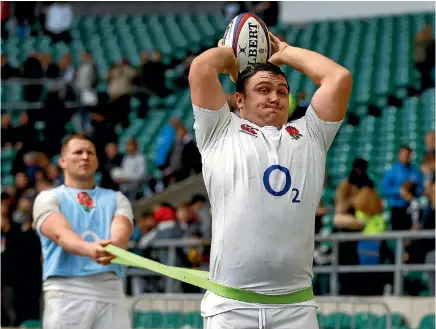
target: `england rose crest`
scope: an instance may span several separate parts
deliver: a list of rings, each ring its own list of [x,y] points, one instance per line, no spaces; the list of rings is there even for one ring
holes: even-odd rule
[[[86,212],[88,212],[92,209],[94,208],[94,202],[91,198],[87,192],[79,192],[77,196],[79,203],[83,208]]]
[[[302,136],[297,128],[296,128],[292,126],[288,126],[287,128],[286,126],[286,130],[293,139],[296,140],[300,139]]]

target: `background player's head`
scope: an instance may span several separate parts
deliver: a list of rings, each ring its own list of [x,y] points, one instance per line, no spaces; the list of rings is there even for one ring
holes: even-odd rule
[[[98,167],[98,158],[97,160],[95,145],[89,138],[84,135],[74,135],[67,138],[63,144],[59,161],[59,165],[63,169],[65,178],[65,184],[68,186],[86,186],[93,187],[94,183],[94,175]]]
[[[285,75],[278,66],[268,63],[258,63],[248,66],[240,73],[236,82],[236,105],[240,109],[241,117],[260,126],[273,126],[280,128],[288,121],[289,95],[289,87]]]

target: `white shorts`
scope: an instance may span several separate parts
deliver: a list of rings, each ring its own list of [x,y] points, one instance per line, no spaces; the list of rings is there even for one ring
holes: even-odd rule
[[[131,323],[127,304],[120,304],[108,303],[92,300],[86,300],[78,298],[60,292],[52,293],[50,292],[45,294],[45,299],[43,321],[43,329],[122,329],[131,329]]]
[[[204,319],[204,329],[319,329],[317,318],[317,308],[312,306],[294,306],[296,307],[249,309],[237,309],[218,314]]]

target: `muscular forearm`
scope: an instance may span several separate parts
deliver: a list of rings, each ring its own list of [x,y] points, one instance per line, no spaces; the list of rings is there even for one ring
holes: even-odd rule
[[[191,74],[197,70],[197,72],[202,71],[204,74],[206,70],[213,70],[217,73],[225,73],[229,68],[229,63],[232,63],[234,59],[234,55],[232,49],[227,47],[217,47],[208,50],[204,52],[195,58],[191,64],[190,73]]]
[[[61,246],[65,250],[70,253],[81,256],[88,256],[89,253],[88,248],[90,243],[84,240],[77,234],[73,230],[68,228],[64,228],[57,234],[57,238],[54,242]]]
[[[116,216],[113,220],[111,227],[111,231],[110,240],[112,244],[121,248],[126,249],[128,245],[128,243],[133,231],[133,225],[126,217],[122,216]]]
[[[281,58],[284,63],[285,64],[295,69],[308,76],[315,84],[319,86],[327,80],[332,79],[336,80],[342,76],[349,74],[348,70],[326,57],[318,53],[306,49],[289,46],[282,50]]]

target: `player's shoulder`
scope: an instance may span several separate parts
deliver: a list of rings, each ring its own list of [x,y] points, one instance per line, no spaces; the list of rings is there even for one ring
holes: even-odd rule
[[[62,190],[64,186],[62,185],[56,187],[52,187],[46,190],[44,190],[37,194],[35,201],[45,200],[49,199],[58,198],[58,192]]]

